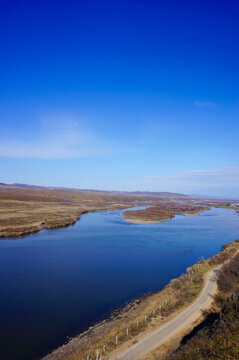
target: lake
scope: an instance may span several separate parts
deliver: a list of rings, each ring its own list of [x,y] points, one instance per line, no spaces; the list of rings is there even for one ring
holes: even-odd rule
[[[0,239],[0,360],[27,360],[38,359],[43,355],[64,343],[67,339],[85,330],[96,322],[105,318],[115,309],[146,292],[159,291],[170,279],[180,276],[187,267],[197,262],[201,256],[208,258],[221,250],[221,245],[239,238],[239,216],[232,210],[212,208],[211,210],[202,212],[199,216],[186,216],[178,215],[174,218],[165,222],[148,225],[136,225],[124,221],[121,211],[107,211],[84,214],[74,226],[57,230],[44,230],[36,234],[20,239]]]

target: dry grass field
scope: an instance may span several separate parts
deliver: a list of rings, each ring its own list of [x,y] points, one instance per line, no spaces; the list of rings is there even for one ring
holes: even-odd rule
[[[83,213],[92,211],[124,209],[135,206],[150,206],[149,208],[137,211],[129,210],[123,213],[126,220],[141,223],[149,223],[163,221],[174,217],[176,213],[185,214],[196,214],[201,211],[208,209],[208,206],[213,206],[231,208],[226,201],[220,200],[200,200],[201,206],[194,206],[199,201],[181,194],[159,193],[147,193],[143,192],[125,193],[92,191],[72,189],[63,189],[16,185],[10,185],[0,184],[0,237],[16,237],[25,236],[39,231],[43,228],[50,229],[67,226],[75,223]]]
[[[187,199],[187,197],[177,194],[170,195],[170,194],[160,196],[160,192],[156,195],[144,194],[117,193],[90,191],[84,191],[72,189],[54,189],[35,187],[25,187],[18,185],[14,186],[10,185],[0,184],[0,237],[15,237],[24,236],[41,230],[43,226],[47,229],[52,229],[67,226],[75,223],[80,217],[82,213],[100,210],[105,210],[124,209],[130,207],[141,205],[158,205],[162,203],[179,201],[181,199]]]

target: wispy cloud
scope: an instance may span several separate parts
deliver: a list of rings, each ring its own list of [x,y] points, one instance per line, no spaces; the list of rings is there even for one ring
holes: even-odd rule
[[[142,177],[142,182],[150,184],[153,186],[163,190],[168,189],[168,191],[181,191],[187,193],[198,193],[209,194],[213,192],[218,195],[220,195],[222,190],[223,194],[228,193],[231,191],[239,197],[239,166],[233,167],[226,167],[210,169],[191,170],[179,172],[174,174],[167,175],[151,176],[146,176]]]
[[[211,180],[209,181],[214,180],[216,181],[215,186],[218,185],[218,182],[223,181],[238,181],[238,187],[239,185],[239,166],[235,166],[231,167],[227,167],[211,169],[203,170],[192,170],[182,171],[175,174],[168,175],[150,176],[145,176],[145,178],[157,180],[172,179],[170,180],[181,181],[192,181],[197,180],[201,182],[201,181],[206,180],[206,181]]]
[[[211,101],[200,101],[196,100],[198,101],[194,101],[194,105],[198,107],[216,107],[217,105],[215,102]]]
[[[209,169],[192,170],[184,171],[173,174],[167,175],[152,176],[148,176],[145,178],[158,179],[166,179],[164,178],[173,179],[182,179],[201,178],[199,179],[206,178],[223,178],[235,178],[235,177],[239,179],[239,167],[235,166],[237,167],[228,167]]]
[[[40,129],[36,129],[36,135],[26,139],[17,138],[11,138],[10,136],[4,139],[0,139],[0,157],[28,158],[51,159],[77,158],[82,157],[102,155],[113,151],[117,151],[117,145],[103,139],[92,132],[84,129],[76,120],[69,119],[67,120],[63,120],[50,122],[44,121],[42,126]]]

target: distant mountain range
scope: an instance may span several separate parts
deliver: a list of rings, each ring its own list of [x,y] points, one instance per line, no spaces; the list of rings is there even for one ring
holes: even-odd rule
[[[230,200],[235,200],[235,198],[232,198],[224,196],[219,196],[205,195],[193,194],[189,194],[189,196],[194,198],[209,199],[215,199]]]
[[[170,197],[180,197],[189,198],[190,196],[182,194],[169,192],[160,192],[140,191],[111,191],[105,190],[85,189],[72,188],[62,187],[54,187],[42,186],[26,184],[17,183],[9,184],[4,183],[0,183],[0,186],[14,187],[30,189],[38,189],[59,190],[71,190],[85,192],[92,192],[105,193],[120,194],[144,196],[158,196],[163,197],[161,196]]]

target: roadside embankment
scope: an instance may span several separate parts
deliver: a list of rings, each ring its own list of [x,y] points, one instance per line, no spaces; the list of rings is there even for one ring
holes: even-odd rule
[[[218,293],[215,299],[215,308],[214,313],[207,316],[204,322],[197,327],[183,339],[177,351],[175,352],[166,359],[171,360],[187,360],[191,359],[198,360],[204,359],[204,360],[239,359],[239,349],[238,345],[239,341],[239,254],[238,254],[222,267],[218,279]],[[154,359],[160,360],[161,358],[158,353]]]

